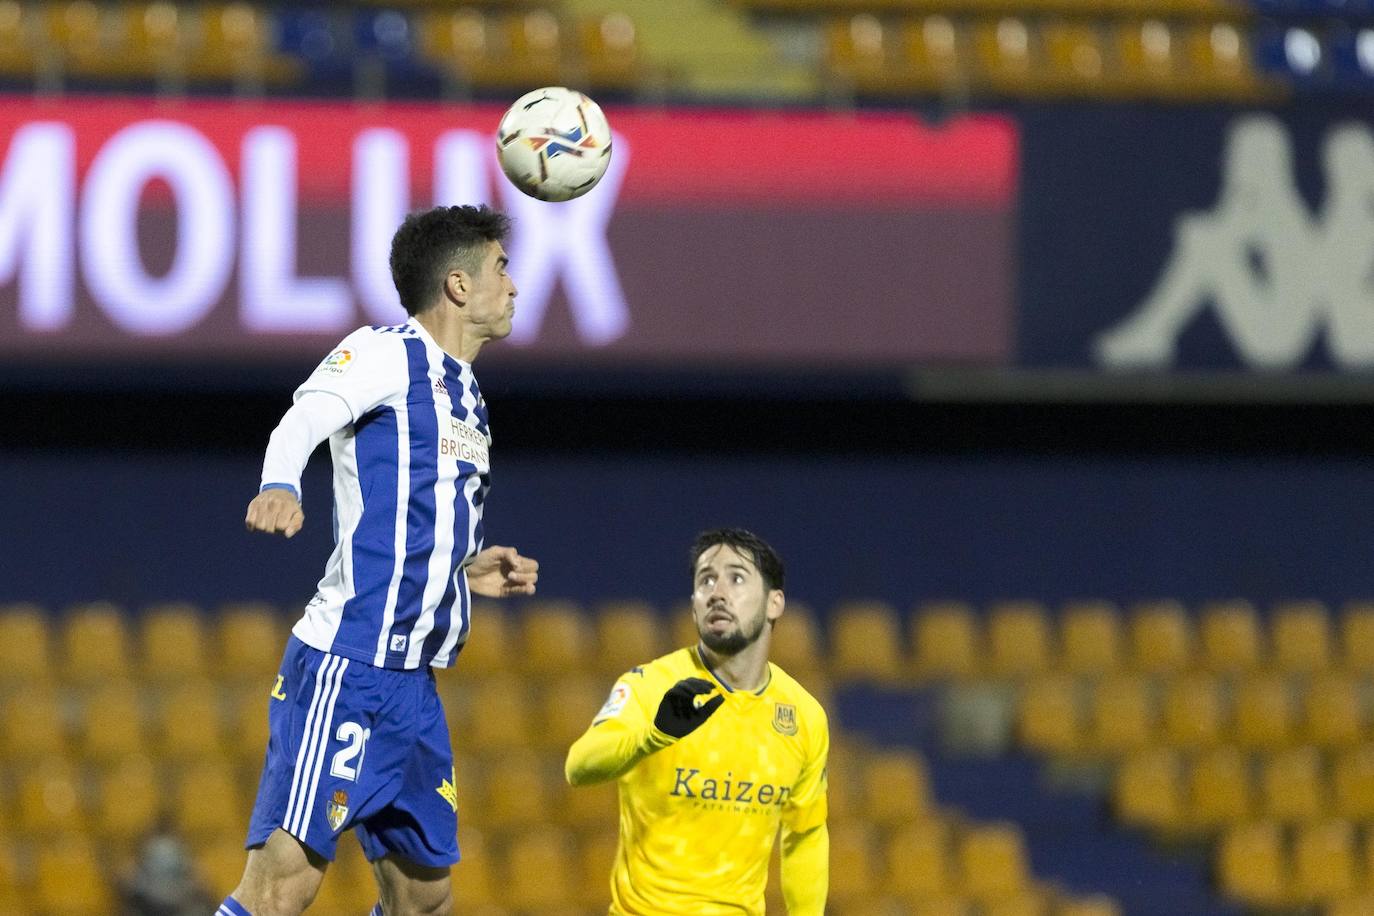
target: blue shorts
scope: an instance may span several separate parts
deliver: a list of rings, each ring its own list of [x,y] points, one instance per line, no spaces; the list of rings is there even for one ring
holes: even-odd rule
[[[373,861],[391,852],[423,866],[444,867],[459,861],[453,758],[448,731],[431,670],[387,670],[311,648],[293,636],[288,642],[269,708],[270,739],[246,844],[249,848],[263,844],[277,827],[285,830],[324,858],[333,861],[339,834],[352,827],[368,860]]]

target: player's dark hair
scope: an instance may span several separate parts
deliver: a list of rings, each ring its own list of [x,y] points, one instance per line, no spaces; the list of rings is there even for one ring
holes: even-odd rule
[[[481,269],[483,252],[488,242],[505,240],[510,226],[509,217],[484,205],[472,206],[464,205],[435,208],[410,214],[394,234],[391,244],[389,263],[394,283],[405,311],[412,316],[430,307],[436,301],[447,273],[456,267],[474,275]]]
[[[785,573],[783,561],[772,547],[752,532],[736,528],[720,528],[702,532],[696,538],[691,549],[690,559],[692,576],[695,576],[697,564],[705,551],[718,546],[729,546],[741,554],[749,557],[759,571],[768,590],[780,590],[784,588]]]

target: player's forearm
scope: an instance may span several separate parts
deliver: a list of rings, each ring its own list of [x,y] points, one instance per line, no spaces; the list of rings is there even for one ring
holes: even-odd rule
[[[261,483],[290,486],[299,499],[300,491],[300,477],[311,455],[317,446],[335,432],[348,424],[352,418],[346,403],[334,395],[322,392],[307,392],[286,413],[270,437],[264,460]]]
[[[632,729],[612,718],[590,728],[570,748],[565,766],[565,776],[572,786],[590,785],[616,778],[631,769],[644,757],[674,743],[674,739],[651,726],[643,730]]]
[[[801,834],[784,829],[782,839],[781,884],[788,916],[822,916],[828,891],[828,864],[829,844],[827,827],[823,824]]]

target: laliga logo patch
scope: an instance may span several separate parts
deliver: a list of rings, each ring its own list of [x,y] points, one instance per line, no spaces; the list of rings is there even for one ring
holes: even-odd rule
[[[326,814],[327,820],[333,830],[337,832],[341,828],[347,817],[349,811],[347,793],[342,790],[335,790],[332,801],[327,805]]]
[[[798,728],[795,707],[789,704],[777,703],[775,709],[772,724],[774,729],[781,734],[787,736],[793,736],[797,734]]]
[[[615,685],[612,689],[608,698],[600,711],[594,719],[599,720],[616,717],[623,709],[630,696],[630,688],[622,682]]]
[[[352,351],[346,348],[340,348],[327,356],[322,362],[316,371],[337,376],[343,375],[352,365],[354,358]]]

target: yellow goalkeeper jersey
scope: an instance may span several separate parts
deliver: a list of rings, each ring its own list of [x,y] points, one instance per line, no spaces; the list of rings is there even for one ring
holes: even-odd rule
[[[623,674],[590,728],[569,750],[567,777],[575,785],[619,778],[619,846],[611,877],[611,913],[698,916],[721,914],[763,914],[769,861],[780,827],[783,835],[783,885],[791,916],[821,915],[827,887],[826,766],[829,743],[827,718],[821,705],[781,668],[770,663],[767,683],[755,693],[732,690],[705,665],[694,647],[672,653]],[[662,697],[676,682],[689,677],[707,678],[719,686],[726,701],[705,723],[679,741],[659,731],[653,724]]]

